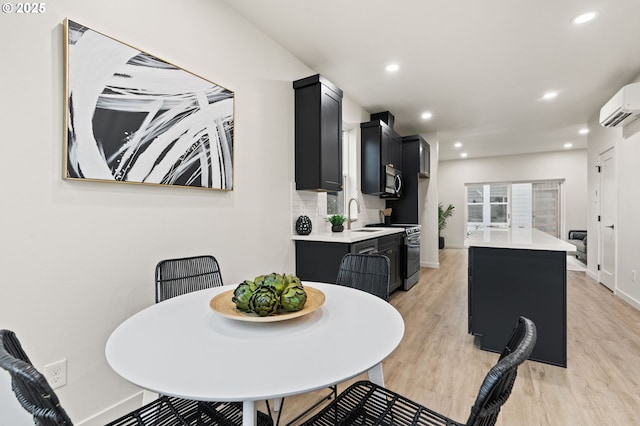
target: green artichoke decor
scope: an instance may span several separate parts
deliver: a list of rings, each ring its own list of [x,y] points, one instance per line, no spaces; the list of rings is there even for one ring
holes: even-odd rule
[[[253,281],[246,280],[239,284],[235,290],[232,299],[238,310],[245,312],[251,312],[261,316],[275,315],[282,311],[284,313],[293,312],[301,310],[306,302],[307,296],[301,281],[297,276],[290,274],[284,274],[272,273],[267,275],[262,275],[255,277]]]
[[[262,286],[255,291],[249,300],[249,309],[260,316],[265,316],[277,313],[279,305],[279,298],[277,292],[271,287]]]
[[[288,312],[292,312],[299,311],[304,305],[307,299],[307,295],[305,291],[302,287],[298,286],[290,286],[285,289],[281,295],[280,302],[282,309]]]
[[[234,295],[232,299],[238,309],[246,312],[250,311],[249,302],[250,298],[257,288],[254,282],[245,280],[245,281],[238,285],[238,286],[234,291]]]

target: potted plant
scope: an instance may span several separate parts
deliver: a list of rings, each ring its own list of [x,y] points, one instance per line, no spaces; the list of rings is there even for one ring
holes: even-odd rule
[[[447,224],[447,219],[452,216],[455,208],[452,204],[449,204],[445,210],[442,203],[439,203],[438,208],[438,221],[439,243],[439,249],[444,248],[445,244],[444,238],[440,234],[442,230],[446,228]]]
[[[344,228],[343,224],[346,219],[345,216],[337,214],[338,215],[333,215],[328,217],[329,222],[332,224],[332,232],[341,232],[345,229]]]

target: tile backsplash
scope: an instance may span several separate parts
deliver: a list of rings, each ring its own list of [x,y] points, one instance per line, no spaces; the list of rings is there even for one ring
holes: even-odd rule
[[[291,198],[291,229],[292,235],[296,235],[295,226],[296,222],[299,216],[304,215],[308,216],[312,223],[312,234],[317,233],[326,233],[331,232],[331,225],[327,220],[326,206],[327,202],[327,196],[326,192],[300,191],[295,190],[295,183],[292,183],[290,188]],[[367,224],[383,222],[379,212],[385,208],[385,202],[378,197],[359,193],[357,197],[360,203],[361,211],[357,216],[358,220],[352,223],[352,228],[360,228]],[[353,213],[355,214],[355,206],[353,206]]]

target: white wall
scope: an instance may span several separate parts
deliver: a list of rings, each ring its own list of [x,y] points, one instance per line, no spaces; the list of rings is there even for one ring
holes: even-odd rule
[[[421,135],[430,144],[430,178],[426,179],[419,179],[419,222],[421,226],[421,267],[439,268],[438,229],[438,189],[439,173],[438,164],[439,142],[437,133],[430,133]]]
[[[46,3],[46,14],[25,16],[3,14],[0,29],[3,57],[0,78],[2,85],[0,158],[5,162],[0,172],[3,219],[0,223],[2,287],[0,302],[0,327],[16,331],[36,367],[42,370],[44,365],[64,358],[68,359],[68,385],[57,390],[63,404],[76,424],[139,391],[114,373],[104,359],[104,345],[110,333],[121,321],[154,302],[153,268],[160,259],[209,253],[218,257],[226,284],[268,271],[294,271],[294,247],[291,240],[290,187],[293,176],[293,81],[315,73],[217,0],[112,0],[108,1],[58,0]],[[62,179],[64,119],[63,19],[67,17],[235,91],[234,191],[220,192],[194,189],[91,182],[66,181]],[[0,424],[16,424],[10,419],[7,398],[0,399]]]
[[[640,169],[637,164],[640,159],[640,122],[636,121],[634,125],[624,130],[625,140],[616,145],[616,163],[618,174],[618,200],[617,243],[616,294],[640,310],[640,227],[637,220],[640,216],[640,191],[637,186],[640,181]],[[636,280],[634,283],[632,271],[636,271]]]
[[[565,224],[565,233],[570,229],[585,229],[587,225],[586,203],[587,197],[587,151],[583,149],[523,155],[445,161],[439,162],[438,175],[438,192],[439,200],[445,207],[450,203],[456,207],[454,213],[447,223],[447,227],[443,232],[448,247],[463,247],[466,232],[465,215],[465,184],[480,182],[531,181],[549,179],[565,179],[565,192],[564,197],[566,209]]]
[[[640,121],[637,121],[623,132],[625,139],[616,145],[616,161],[618,181],[618,197],[617,243],[616,294],[640,310],[640,243],[640,228],[638,220],[640,216],[640,190],[638,186],[640,182],[640,169],[637,164],[640,159]],[[636,282],[632,281],[632,271],[636,271]]]
[[[600,214],[596,193],[599,187],[599,175],[595,167],[599,164],[599,155],[614,146],[617,180],[617,220],[614,221],[616,236],[615,294],[640,310],[640,242],[640,227],[637,222],[640,215],[640,192],[637,185],[640,180],[640,169],[637,164],[640,157],[640,122],[638,121],[625,128],[604,128],[599,125],[599,110],[589,120],[590,132],[588,138],[588,218],[589,246],[588,253],[588,272],[591,277],[597,280],[598,275],[597,266],[600,260],[599,233],[599,224],[596,217]],[[637,272],[638,277],[635,284],[632,280],[632,270]],[[632,82],[640,82],[639,76]],[[611,96],[621,88],[615,88]]]

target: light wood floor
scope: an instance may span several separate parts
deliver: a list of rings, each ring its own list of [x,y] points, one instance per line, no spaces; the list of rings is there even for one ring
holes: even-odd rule
[[[502,409],[497,425],[523,426],[546,425],[587,426],[592,425],[640,425],[640,312],[613,295],[607,288],[587,278],[584,272],[567,271],[568,369],[527,360],[521,367],[511,397]],[[405,319],[405,335],[400,345],[384,362],[385,386],[461,422],[465,422],[484,375],[497,360],[497,354],[480,350],[474,343],[474,337],[467,333],[467,251],[460,249],[445,249],[440,251],[440,269],[422,269],[420,282],[408,292],[394,292],[390,300]],[[281,426],[322,394],[318,392],[287,398],[283,407]],[[339,391],[347,386],[339,385]]]

